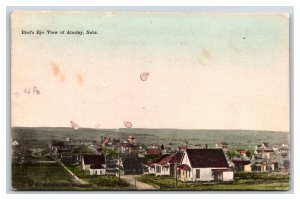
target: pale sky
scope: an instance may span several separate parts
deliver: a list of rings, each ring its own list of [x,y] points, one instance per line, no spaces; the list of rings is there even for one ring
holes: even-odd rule
[[[289,17],[285,14],[241,14],[217,13],[124,13],[78,12],[16,12],[12,14],[11,72],[12,126],[30,126],[69,127],[71,119],[81,127],[116,128],[124,127],[123,121],[131,121],[134,128],[171,128],[194,129],[236,129],[289,131]],[[96,30],[98,35],[69,35],[63,34],[53,35],[21,34],[22,30],[38,30],[77,31]],[[35,85],[41,94],[24,93],[24,88],[33,88]],[[140,76],[144,72],[150,72],[147,81],[141,81]]]

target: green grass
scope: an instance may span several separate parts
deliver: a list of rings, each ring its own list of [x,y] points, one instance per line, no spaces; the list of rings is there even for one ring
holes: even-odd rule
[[[12,166],[12,189],[20,191],[66,191],[70,190],[75,191],[88,191],[111,190],[129,190],[131,189],[126,182],[121,180],[119,185],[118,183],[118,178],[114,176],[92,176],[87,173],[82,171],[79,167],[75,167],[74,170],[75,174],[80,178],[89,183],[85,185],[83,185],[75,182],[75,179],[58,163],[25,163],[21,164],[13,163]],[[74,169],[70,168],[71,172]]]
[[[153,175],[144,175],[137,178],[137,180],[150,184],[162,190],[201,190],[205,191],[216,190],[226,191],[227,190],[231,191],[246,190],[260,190],[264,191],[273,190],[288,190],[290,185],[289,174],[287,173],[241,173],[235,173],[235,181],[232,183],[205,184],[201,183],[185,183],[177,180],[177,187],[176,184],[176,179],[169,177],[157,177]]]
[[[66,162],[66,166],[79,178],[91,184],[95,187],[100,188],[109,188],[111,189],[116,188],[123,189],[121,188],[127,189],[129,188],[129,184],[122,180],[119,180],[118,177],[114,176],[104,176],[90,175],[87,171],[83,171],[80,166],[68,165]]]
[[[68,174],[58,163],[28,163],[18,164],[14,163],[12,166],[12,188],[18,190],[25,190],[31,188],[31,189],[49,187],[45,185],[54,185],[50,187],[55,187],[61,185],[65,186],[74,183],[73,177]]]

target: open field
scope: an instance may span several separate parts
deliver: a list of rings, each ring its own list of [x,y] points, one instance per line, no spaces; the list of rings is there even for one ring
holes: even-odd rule
[[[76,166],[68,168],[81,179],[89,183],[85,185],[75,183],[75,181],[73,177],[57,163],[26,163],[22,164],[12,164],[12,186],[14,190],[22,191],[26,190],[31,191],[39,191],[43,190],[56,191],[69,191],[67,190],[90,191],[117,190],[134,190],[134,188],[129,186],[127,183],[121,180],[120,185],[118,181],[118,177],[112,176],[92,176],[82,170]],[[160,190],[184,190],[207,191],[214,190],[219,191],[260,190],[264,191],[273,190],[288,190],[290,185],[289,174],[287,173],[244,173],[235,173],[235,181],[231,183],[205,184],[201,183],[184,183],[178,180],[176,185],[176,179],[169,177],[157,177],[153,175],[144,175],[137,177],[137,180],[151,185]]]
[[[74,166],[66,164],[66,165],[76,176],[84,181],[89,183],[93,185],[94,187],[99,188],[106,188],[107,186],[107,190],[110,190],[114,188],[120,188],[118,189],[127,188],[130,186],[127,183],[121,180],[119,181],[118,177],[114,176],[102,176],[90,175],[87,171],[83,171],[79,166]]]
[[[135,135],[137,143],[150,144],[163,144],[172,146],[185,145],[187,142],[191,147],[200,145],[203,147],[206,143],[210,147],[214,147],[219,141],[226,141],[231,147],[238,148],[236,147],[243,148],[253,149],[257,144],[261,144],[263,142],[268,142],[273,145],[278,144],[290,144],[290,139],[288,132],[260,131],[244,130],[194,130],[172,129],[96,129],[81,128],[77,132],[70,128],[52,128],[46,127],[32,128],[14,127],[12,130],[12,135],[13,140],[22,141],[23,144],[28,145],[26,144],[43,147],[48,144],[50,140],[57,139],[65,139],[66,137],[82,141],[87,140],[91,141],[92,140],[100,141],[102,136],[109,136],[112,138],[126,139],[130,135]]]
[[[127,190],[131,189],[128,184],[121,180],[119,185],[118,178],[114,176],[91,176],[87,173],[82,171],[79,167],[69,168],[80,178],[89,184],[80,184],[76,183],[74,178],[58,163],[26,163],[20,164],[14,163],[12,166],[12,189],[19,191],[25,191],[23,190],[34,191],[46,190],[53,191],[60,191],[77,190],[81,191],[114,190]]]
[[[242,172],[238,173],[235,173],[235,181],[232,183],[220,183],[216,184],[210,183],[185,183],[177,180],[177,186],[175,178],[167,177],[159,177],[152,175],[144,175],[137,178],[137,180],[150,184],[162,190],[184,190],[209,191],[213,190],[220,191],[236,191],[251,190],[255,191],[282,190],[288,190],[290,185],[289,174],[287,173],[251,173]]]

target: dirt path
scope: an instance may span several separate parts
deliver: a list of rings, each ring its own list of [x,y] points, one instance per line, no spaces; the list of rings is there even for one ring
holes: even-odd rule
[[[67,171],[71,174],[71,176],[75,178],[75,182],[79,183],[80,184],[89,184],[87,182],[79,178],[70,170],[60,161],[58,163]]]
[[[139,176],[137,175],[123,175],[125,176],[121,176],[120,178],[136,188],[138,190],[156,190],[158,189],[153,186],[136,180],[135,178]]]

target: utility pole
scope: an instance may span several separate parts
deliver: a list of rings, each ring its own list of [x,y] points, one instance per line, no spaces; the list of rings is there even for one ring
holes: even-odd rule
[[[177,163],[175,163],[175,186],[177,189]]]
[[[118,182],[120,188],[120,157],[119,144],[118,146]]]

